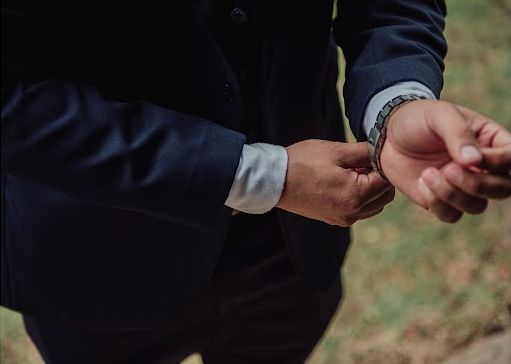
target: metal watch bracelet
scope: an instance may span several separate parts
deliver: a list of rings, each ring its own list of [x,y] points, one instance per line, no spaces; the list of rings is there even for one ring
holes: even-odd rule
[[[412,101],[421,99],[425,99],[425,97],[414,95],[402,95],[394,98],[386,104],[384,106],[377,116],[377,121],[371,129],[368,138],[368,146],[370,158],[373,169],[379,173],[385,180],[386,178],[382,168],[380,158],[383,145],[386,138],[387,126],[387,122],[390,118],[399,108]]]

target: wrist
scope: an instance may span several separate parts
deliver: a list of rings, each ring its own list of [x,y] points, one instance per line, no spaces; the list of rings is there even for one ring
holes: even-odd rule
[[[384,89],[372,97],[365,109],[363,123],[363,127],[366,139],[374,124],[381,109],[391,100],[402,95],[415,95],[420,96],[426,99],[436,100],[437,98],[430,88],[419,82],[415,81],[405,81],[403,82],[399,82],[391,86]]]
[[[394,98],[385,105],[378,114],[376,122],[369,132],[368,141],[369,156],[374,170],[380,174],[382,178],[387,179],[383,171],[381,160],[381,156],[384,144],[387,138],[387,130],[389,122],[392,117],[400,108],[409,103],[417,100],[424,99],[424,97],[416,95],[401,95]]]
[[[290,173],[289,172],[289,165],[291,161],[292,155],[292,151],[291,153],[289,146],[284,149],[286,150],[287,158],[287,164],[281,191],[279,198],[276,204],[275,205],[276,208],[278,208],[286,210],[287,202],[288,198],[289,182]]]

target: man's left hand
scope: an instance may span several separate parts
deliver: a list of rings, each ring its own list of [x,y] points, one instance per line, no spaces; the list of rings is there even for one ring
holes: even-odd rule
[[[443,222],[454,222],[460,219],[464,212],[473,213],[482,213],[486,207],[488,198],[496,199],[508,197],[511,193],[511,180],[509,176],[509,168],[511,164],[511,134],[495,122],[466,108],[443,101],[419,100],[406,104],[395,113],[388,122],[387,137],[381,155],[381,162],[384,173],[391,183],[413,201],[434,213]]]

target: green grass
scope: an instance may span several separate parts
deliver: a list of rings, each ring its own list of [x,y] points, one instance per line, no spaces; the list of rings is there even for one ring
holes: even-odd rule
[[[38,364],[42,362],[40,357],[25,333],[22,327],[21,317],[17,314],[11,311],[1,308],[0,313],[0,363],[5,364]]]
[[[511,239],[510,232],[511,210],[509,202],[493,203],[485,215],[475,217],[467,216],[455,225],[442,225],[400,196],[379,217],[355,224],[354,241],[344,269],[345,297],[343,307],[332,323],[330,329],[311,359],[312,363],[360,364],[369,363],[436,363],[454,350],[492,332],[511,328],[511,319],[507,306],[511,304]],[[450,45],[443,98],[474,108],[511,128],[511,31],[509,27],[511,0],[448,0],[449,13],[447,35]],[[1,308],[0,315],[1,364],[37,364],[41,362],[25,335],[17,315]]]
[[[404,198],[398,198],[398,202],[388,207],[384,213],[371,221],[359,223],[355,229],[355,241],[344,269],[346,293],[344,306],[316,354],[321,360],[317,363],[370,363],[373,358],[364,356],[370,346],[379,356],[388,355],[393,358],[397,355],[412,363],[415,353],[428,352],[429,357],[417,362],[435,362],[453,350],[491,332],[511,327],[507,305],[511,302],[510,281],[511,242],[504,221],[511,221],[511,215],[508,203],[493,204],[486,215],[479,217],[466,217],[456,226],[446,226],[436,222],[433,218],[408,203]]]

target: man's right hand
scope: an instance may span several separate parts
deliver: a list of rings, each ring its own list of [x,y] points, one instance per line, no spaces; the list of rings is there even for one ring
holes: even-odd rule
[[[344,143],[319,140],[306,140],[294,144],[286,148],[288,155],[288,166],[286,179],[283,192],[276,207],[310,218],[331,224],[346,227],[351,225],[358,220],[368,218],[378,214],[383,210],[384,206],[394,199],[395,191],[393,187],[372,170],[366,143]]]

